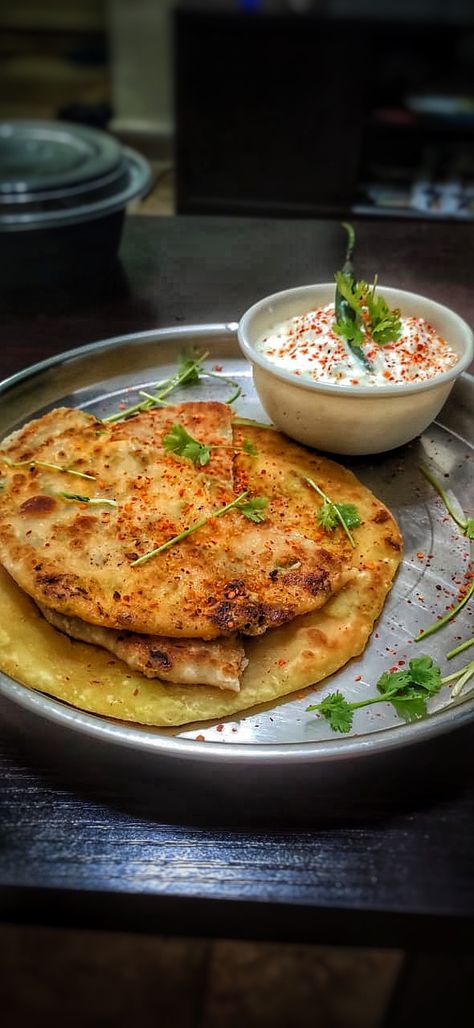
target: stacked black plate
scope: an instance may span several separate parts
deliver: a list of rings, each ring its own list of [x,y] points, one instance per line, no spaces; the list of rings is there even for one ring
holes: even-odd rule
[[[87,275],[108,265],[118,252],[126,204],[147,192],[151,179],[150,169],[146,160],[136,152],[122,146],[112,137],[98,130],[60,122],[10,121],[0,123],[0,236],[1,284],[14,285],[51,282],[78,275]]]

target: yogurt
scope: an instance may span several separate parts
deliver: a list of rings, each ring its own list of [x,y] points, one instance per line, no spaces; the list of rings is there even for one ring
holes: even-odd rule
[[[294,317],[275,326],[272,332],[261,338],[256,344],[256,349],[272,363],[291,372],[296,376],[326,383],[383,387],[398,384],[424,381],[450,369],[458,362],[459,356],[428,322],[418,317],[401,318],[401,333],[398,340],[382,345],[377,344],[367,333],[361,345],[365,356],[374,370],[369,370],[351,350],[347,342],[334,332],[335,316],[334,303],[322,307]]]

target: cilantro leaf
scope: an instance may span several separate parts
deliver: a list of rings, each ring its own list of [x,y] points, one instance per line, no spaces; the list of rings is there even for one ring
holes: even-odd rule
[[[361,523],[361,519],[358,511],[355,505],[351,504],[333,502],[315,482],[309,478],[304,479],[322,498],[324,502],[315,515],[316,522],[327,531],[333,531],[339,523],[340,524],[352,545],[355,549],[355,542],[350,531],[350,527],[358,527]]]
[[[353,704],[349,703],[339,691],[328,695],[320,704],[311,705],[306,708],[307,712],[316,711],[320,712],[329,723],[333,730],[343,733],[349,732],[352,726],[353,718]]]
[[[441,672],[439,666],[435,665],[431,657],[427,656],[420,656],[409,661],[410,672],[413,683],[424,688],[429,695],[433,695],[438,692],[441,686]]]
[[[308,706],[306,711],[319,711],[326,717],[334,731],[349,731],[352,725],[353,712],[359,708],[383,702],[390,702],[398,715],[406,721],[416,720],[427,715],[427,700],[438,691],[441,686],[456,680],[452,693],[453,698],[458,696],[466,683],[474,674],[474,661],[445,678],[441,678],[440,669],[429,656],[425,655],[411,660],[407,669],[394,672],[384,672],[377,681],[378,696],[355,702],[347,702],[340,692],[332,693],[319,704]]]
[[[384,698],[391,702],[399,716],[410,721],[425,716],[427,712],[426,699],[437,692],[441,686],[441,672],[439,666],[435,665],[431,657],[424,655],[410,660],[408,669],[396,672],[384,672],[377,682],[377,688]]]
[[[359,527],[361,524],[361,518],[358,510],[355,505],[347,503],[334,503],[333,505],[336,509],[336,510],[342,518],[349,529]]]
[[[198,383],[200,380],[200,372],[202,372],[202,368],[200,365],[200,361],[204,358],[190,358],[180,357],[177,377],[179,380],[179,384],[185,386]]]
[[[334,323],[333,328],[334,333],[353,345],[354,347],[361,348],[361,344],[364,340],[364,334],[357,324],[349,318],[345,317],[341,317]]]
[[[315,516],[317,523],[327,531],[333,530],[339,525],[341,525],[341,519],[349,529],[359,527],[361,523],[360,515],[356,505],[344,503],[339,503],[324,501]]]
[[[372,338],[377,344],[382,346],[399,339],[401,334],[401,321],[394,313],[393,316],[388,317],[383,320],[375,327],[371,327],[371,334]]]
[[[375,280],[372,291],[367,294],[366,300],[366,304],[369,316],[369,331],[374,341],[380,345],[384,345],[388,343],[396,340],[400,337],[401,331],[400,310],[396,308],[392,310],[390,310],[385,300],[382,296],[376,296],[375,292],[377,280]]]
[[[397,672],[384,672],[380,677],[376,685],[376,687],[381,694],[393,694],[404,689],[411,684],[412,679],[409,669]]]
[[[368,285],[364,281],[356,282],[351,275],[342,271],[335,272],[335,279],[338,291],[349,306],[353,309],[357,316],[359,315],[361,306],[366,303],[368,292]]]
[[[359,708],[383,702],[390,702],[400,717],[407,721],[419,719],[427,714],[427,699],[438,691],[442,684],[458,677],[461,688],[474,672],[474,662],[448,678],[442,679],[440,669],[429,656],[424,655],[411,660],[405,670],[383,672],[378,681],[376,687],[380,695],[355,702],[348,702],[340,692],[332,693],[320,703],[307,707],[306,711],[319,711],[329,722],[334,731],[348,732],[352,726],[353,712]]]
[[[377,345],[384,345],[398,339],[401,333],[400,309],[396,308],[391,310],[382,296],[376,296],[377,277],[371,290],[365,281],[355,281],[350,273],[338,271],[335,276],[338,297],[337,316],[333,329],[335,333],[346,340],[355,354],[372,370],[374,369],[363,352],[361,345],[368,334]],[[363,316],[366,311],[366,323],[362,324]]]
[[[208,464],[210,460],[210,447],[200,444],[196,441],[193,441],[185,446],[182,452],[182,456],[192,461],[196,465],[204,466]]]
[[[368,371],[374,371],[372,363],[366,356],[361,345],[365,337],[362,325],[363,308],[369,287],[363,282],[356,282],[352,273],[352,262],[350,256],[343,269],[335,274],[336,285],[335,306],[336,319],[332,330],[347,342],[349,349]]]
[[[425,698],[436,693],[441,686],[441,672],[439,666],[434,664],[431,657],[424,655],[410,660],[408,669],[395,672],[384,672],[377,682],[377,690],[393,702],[392,696],[403,703],[409,699]]]
[[[243,442],[242,446],[245,453],[251,456],[257,456],[258,452],[256,448],[250,440],[246,438]]]
[[[255,497],[247,501],[239,503],[236,506],[238,510],[253,522],[258,523],[265,521],[265,516],[263,512],[268,505],[268,499],[265,497]]]
[[[316,513],[315,517],[317,524],[321,526],[326,531],[333,531],[339,523],[335,506],[332,502],[324,501],[322,505]]]
[[[394,698],[390,701],[398,715],[403,719],[407,721],[414,721],[426,716],[427,712],[426,699],[421,690],[419,692],[412,690],[408,696],[401,696]]]
[[[191,460],[194,465],[206,466],[210,460],[210,447],[200,443],[191,436],[182,425],[177,422],[163,438],[163,443],[165,451],[185,458]]]

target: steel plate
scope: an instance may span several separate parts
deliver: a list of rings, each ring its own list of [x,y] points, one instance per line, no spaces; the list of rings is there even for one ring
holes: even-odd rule
[[[429,653],[447,674],[466,663],[470,651],[447,663],[445,655],[452,647],[472,634],[472,612],[466,608],[445,628],[422,644],[415,644],[412,638],[457,600],[459,589],[469,571],[469,546],[419,472],[419,463],[427,463],[444,481],[465,510],[473,510],[474,452],[471,438],[474,378],[462,375],[439,419],[418,439],[402,449],[370,459],[340,458],[396,514],[405,540],[405,556],[392,591],[364,654],[317,688],[319,699],[336,687],[352,700],[367,696],[383,670],[406,663],[414,654]],[[192,762],[196,767],[229,764],[300,766],[338,765],[355,759],[404,749],[466,725],[474,716],[474,691],[453,701],[447,686],[431,701],[429,716],[415,723],[402,722],[388,703],[357,711],[351,736],[335,736],[325,721],[304,712],[317,693],[311,690],[275,704],[271,709],[252,711],[223,723],[188,726],[178,731],[147,729],[81,712],[0,675],[0,694],[15,705],[92,740],[112,743],[124,749],[150,753],[159,767]],[[236,324],[181,327],[128,335],[93,344],[38,364],[1,384],[0,436],[57,405],[76,406],[102,416],[112,413],[120,402],[135,403],[137,389],[147,389],[173,372],[179,356],[195,347],[209,354],[204,367],[217,368],[242,385],[242,395],[234,406],[239,415],[267,421],[253,388],[250,366],[241,356],[235,333]],[[226,399],[229,387],[212,378],[175,396],[179,399]]]

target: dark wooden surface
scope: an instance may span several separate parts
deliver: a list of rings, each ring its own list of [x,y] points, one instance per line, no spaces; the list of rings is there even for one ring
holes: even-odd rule
[[[212,779],[199,797],[186,781],[161,780],[131,766],[102,765],[102,755],[93,746],[75,751],[74,741],[56,732],[50,739],[43,723],[2,704],[0,738],[0,913],[6,920],[129,928],[133,930],[431,948],[472,945],[474,785],[472,770],[472,732],[464,731],[429,749],[401,786],[367,795],[366,802],[349,809],[342,795],[324,808],[325,795],[295,793],[290,810],[279,812],[278,795],[272,808],[257,804],[258,783],[242,782],[242,803],[234,805]],[[338,225],[328,222],[134,218],[128,220],[119,267],[101,283],[2,297],[0,371],[4,376],[48,355],[116,334],[187,322],[233,320],[257,297],[290,284],[330,279],[342,256],[343,236]],[[358,229],[361,276],[378,271],[381,281],[422,292],[448,303],[474,323],[472,280],[474,226],[361,222]]]

